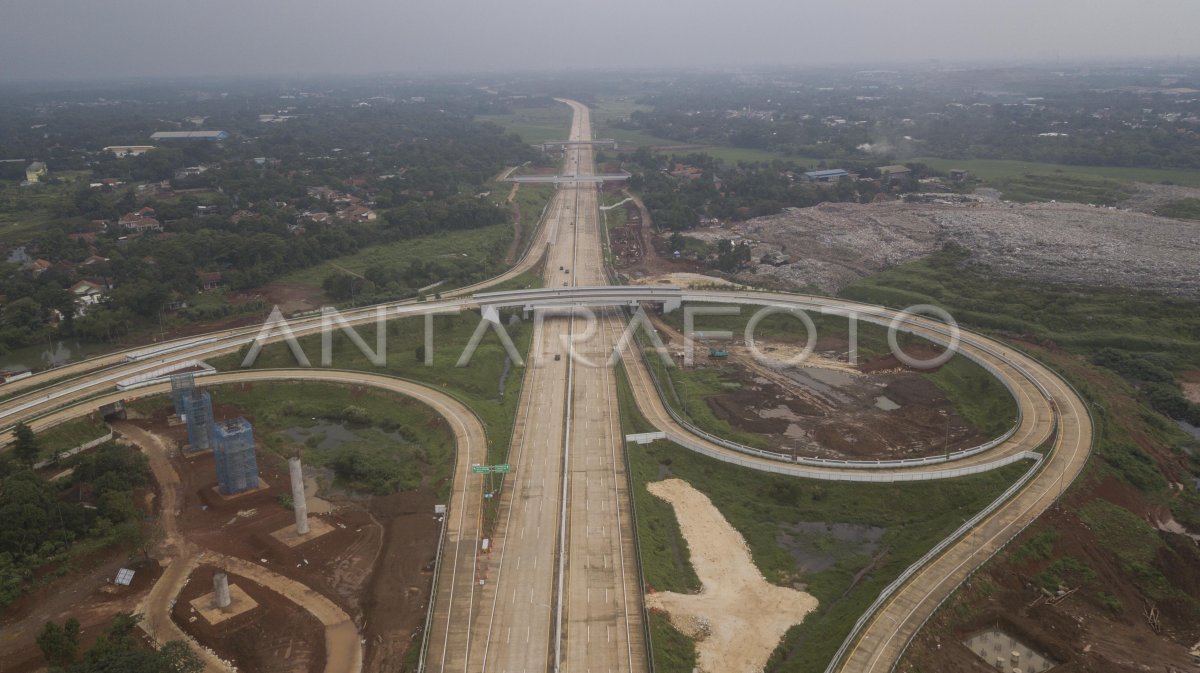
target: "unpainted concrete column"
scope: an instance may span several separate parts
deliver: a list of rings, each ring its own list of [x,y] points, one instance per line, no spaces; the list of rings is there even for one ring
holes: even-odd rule
[[[296,530],[298,535],[308,534],[309,528],[307,517],[306,497],[301,462],[297,456],[288,460],[292,491],[293,504],[296,520]]]
[[[227,574],[223,572],[218,572],[213,576],[214,598],[217,608],[226,609],[231,605],[231,598]]]

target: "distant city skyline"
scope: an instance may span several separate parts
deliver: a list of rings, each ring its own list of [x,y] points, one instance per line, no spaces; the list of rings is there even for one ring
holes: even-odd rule
[[[1003,62],[1200,58],[1194,27],[1200,24],[1200,4],[1191,0],[1147,0],[1098,3],[1088,0],[1017,0],[986,4],[969,0],[912,0],[902,3],[873,0],[839,3],[802,3],[773,0],[695,0],[689,4],[620,0],[586,5],[546,0],[487,3],[477,0],[416,4],[377,0],[257,0],[252,3],[216,0],[200,3],[168,3],[137,0],[14,2],[0,6],[0,80],[313,74],[418,73],[694,67],[699,68],[828,65],[844,63]]]

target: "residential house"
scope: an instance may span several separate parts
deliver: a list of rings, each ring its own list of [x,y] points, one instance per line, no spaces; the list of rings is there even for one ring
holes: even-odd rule
[[[703,169],[691,165],[676,163],[668,173],[674,177],[685,178],[692,180],[696,180],[702,177],[703,173]]]
[[[202,292],[217,289],[223,285],[223,281],[221,272],[198,272],[197,276],[200,282]]]
[[[38,275],[52,268],[53,264],[47,260],[39,258],[34,260],[31,264],[30,267],[34,275]]]
[[[229,219],[232,224],[237,224],[244,219],[258,216],[253,212],[245,210],[238,210],[231,215]]]
[[[912,173],[911,169],[903,165],[891,165],[878,168],[880,173],[882,182],[886,185],[891,184],[908,176]]]
[[[345,221],[356,221],[363,222],[376,220],[378,216],[375,212],[370,209],[363,206],[354,206],[338,212],[338,217]]]
[[[179,180],[183,180],[192,177],[198,176],[208,171],[210,167],[203,165],[198,165],[177,169],[174,173],[174,179]]]
[[[805,179],[810,182],[827,183],[837,182],[844,177],[851,177],[850,173],[843,169],[827,169],[825,170],[809,171],[804,173]]]
[[[106,146],[103,151],[110,151],[118,158],[124,158],[128,156],[140,156],[154,149],[154,146],[132,145],[123,145],[119,146]]]
[[[105,284],[92,280],[84,279],[75,283],[70,289],[75,301],[75,313],[77,317],[85,315],[89,308],[103,302],[107,288]]]
[[[122,215],[117,224],[122,228],[140,234],[150,231],[162,231],[162,225],[156,218],[156,213],[154,209],[147,206],[139,210]]]

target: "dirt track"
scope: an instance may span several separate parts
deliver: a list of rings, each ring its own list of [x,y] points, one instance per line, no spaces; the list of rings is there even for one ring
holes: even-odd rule
[[[679,478],[648,483],[648,491],[672,505],[689,549],[692,564],[702,584],[701,593],[693,595],[664,592],[647,595],[647,607],[666,611],[675,627],[696,641],[699,670],[705,673],[754,673],[761,671],[789,628],[799,623],[819,605],[810,594],[768,583],[754,565],[744,538],[729,524],[707,497]]]
[[[114,423],[114,429],[137,444],[149,458],[151,469],[162,490],[162,522],[164,538],[160,551],[166,571],[138,608],[146,617],[142,626],[155,641],[184,640],[200,652],[208,672],[233,670],[230,666],[179,628],[171,618],[171,609],[185,582],[201,562],[217,566],[239,576],[245,577],[286,598],[316,617],[325,628],[326,672],[357,672],[362,668],[362,650],[355,625],[348,615],[329,600],[301,584],[253,563],[204,549],[181,534],[178,525],[178,515],[182,506],[181,478],[168,457],[168,448],[161,438],[128,422]]]

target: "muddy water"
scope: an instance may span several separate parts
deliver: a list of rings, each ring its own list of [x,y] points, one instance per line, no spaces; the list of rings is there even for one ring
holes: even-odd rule
[[[798,368],[783,369],[782,374],[792,381],[806,389],[814,395],[826,401],[831,404],[840,405],[853,403],[855,399],[839,390],[855,383],[855,378],[846,373],[820,368]]]
[[[294,426],[286,429],[285,432],[289,438],[298,443],[305,443],[313,437],[320,437],[320,441],[313,448],[321,450],[335,449],[357,438],[355,430],[342,423],[318,423],[308,427]],[[403,436],[399,433],[384,433],[384,435],[397,441],[403,441]]]
[[[777,542],[787,550],[805,572],[814,573],[829,569],[844,558],[859,556],[869,558],[875,556],[886,528],[843,523],[807,522],[781,525],[776,536]]]

